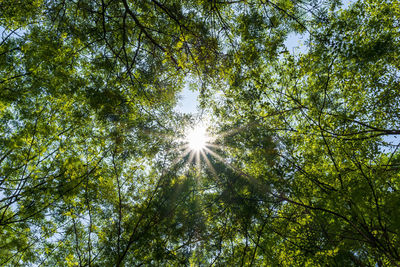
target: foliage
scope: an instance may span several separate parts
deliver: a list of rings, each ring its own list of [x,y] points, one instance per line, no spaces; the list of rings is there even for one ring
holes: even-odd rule
[[[400,3],[396,1],[361,0],[341,10],[339,1],[256,0],[242,1],[161,1],[157,0],[39,1],[21,0],[0,2],[0,228],[0,266],[133,266],[137,265],[196,266],[216,265],[253,266],[396,266],[400,264],[399,161],[398,145],[395,141],[400,132],[399,73],[399,33]],[[199,92],[202,109],[210,114],[215,139],[197,163],[191,163],[191,156],[182,154],[184,129],[196,121],[192,115],[179,113],[174,109],[180,92],[189,82]],[[306,39],[306,48],[300,53],[289,53],[286,41],[293,34]]]

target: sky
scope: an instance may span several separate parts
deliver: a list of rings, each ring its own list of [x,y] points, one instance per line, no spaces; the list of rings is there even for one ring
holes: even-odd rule
[[[177,111],[185,113],[191,113],[193,114],[197,112],[197,109],[199,92],[197,91],[192,91],[186,86],[180,94],[179,94],[181,99],[180,100],[176,108]]]

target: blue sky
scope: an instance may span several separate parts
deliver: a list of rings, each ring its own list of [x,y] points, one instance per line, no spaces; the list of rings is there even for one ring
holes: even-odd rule
[[[196,92],[191,91],[187,85],[180,94],[181,99],[180,100],[176,108],[177,111],[185,113],[196,113],[197,109],[198,102],[197,100],[199,93],[200,92],[194,91]]]

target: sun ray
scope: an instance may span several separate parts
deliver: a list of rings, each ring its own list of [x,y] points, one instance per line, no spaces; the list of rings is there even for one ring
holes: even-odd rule
[[[212,136],[208,134],[204,125],[200,125],[191,129],[186,135],[185,139],[183,139],[184,145],[180,147],[186,148],[176,160],[178,161],[189,154],[187,164],[193,164],[195,167],[196,176],[200,177],[202,164],[203,159],[212,174],[211,177],[213,177],[216,183],[219,183],[219,176],[213,165],[208,157],[208,154],[231,169],[236,173],[246,179],[251,183],[258,187],[264,187],[258,179],[231,164],[228,160],[219,155],[216,151],[223,151],[226,146],[214,143],[218,140],[230,135],[233,135],[252,127],[254,123],[240,127]],[[266,192],[269,190],[266,187]]]
[[[219,138],[223,138],[229,136],[237,134],[242,131],[245,130],[247,130],[252,127],[256,124],[258,123],[254,122],[253,123],[249,123],[243,126],[238,127],[230,129],[230,130],[225,131],[218,134]]]
[[[195,151],[196,155],[196,167],[198,177],[200,174],[201,164],[200,151],[202,150],[199,150]]]
[[[188,163],[191,163],[195,155],[195,151],[194,151],[190,149],[190,157],[189,155]]]
[[[204,150],[206,151],[212,155],[223,163],[229,164],[223,159],[223,158],[213,151],[207,148]]]
[[[191,152],[191,149],[190,148],[186,148],[182,153],[180,153],[178,157],[172,162],[171,166],[174,166],[175,165],[186,156]]]
[[[215,169],[208,158],[207,153],[216,158],[223,163],[233,169],[236,169],[232,166],[225,160],[211,149],[218,150],[223,150],[225,146],[213,143],[222,137],[222,135],[218,135],[210,136],[207,132],[207,128],[204,124],[200,124],[188,130],[184,140],[186,148],[185,152],[190,154],[188,159],[188,163],[191,164],[193,163],[196,168],[198,176],[200,174],[202,161],[203,159],[215,178],[218,179],[218,175]],[[240,128],[234,129],[224,135],[228,135],[242,130],[246,127],[242,127]]]
[[[209,143],[207,143],[206,146],[206,148],[210,147],[218,149],[223,149],[223,146],[221,145]]]
[[[236,172],[243,177],[247,178],[249,181],[255,184],[259,184],[259,182],[252,176],[246,173],[238,168],[237,168],[228,162],[219,155],[211,150],[206,148],[205,150],[212,155],[221,162],[223,163],[230,168]]]
[[[204,151],[199,152],[201,153],[207,165],[210,169],[212,173],[216,179],[217,183],[219,179],[219,177],[214,167],[213,167],[206,154]]]

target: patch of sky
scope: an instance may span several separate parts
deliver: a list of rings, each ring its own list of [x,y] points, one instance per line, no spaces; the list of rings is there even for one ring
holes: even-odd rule
[[[288,51],[293,55],[297,55],[307,53],[308,49],[305,43],[309,36],[308,34],[304,34],[290,33],[287,37],[284,43]]]
[[[4,26],[0,25],[0,32],[1,38],[0,43],[2,43],[11,37],[14,38],[22,37],[28,32],[27,30],[23,28],[11,29],[7,27],[6,29]]]
[[[380,150],[383,152],[381,153],[391,154],[399,151],[400,145],[400,135],[387,135],[382,138],[383,139],[383,143],[380,147]]]
[[[178,96],[178,102],[176,107],[175,108],[176,111],[189,114],[193,114],[197,112],[199,103],[198,100],[199,95],[199,91],[196,91],[190,88],[190,82],[186,79],[185,84],[185,85],[182,91]]]
[[[343,1],[342,2],[342,9],[347,9],[350,5],[355,3],[356,2],[358,1],[354,0],[345,0]]]

